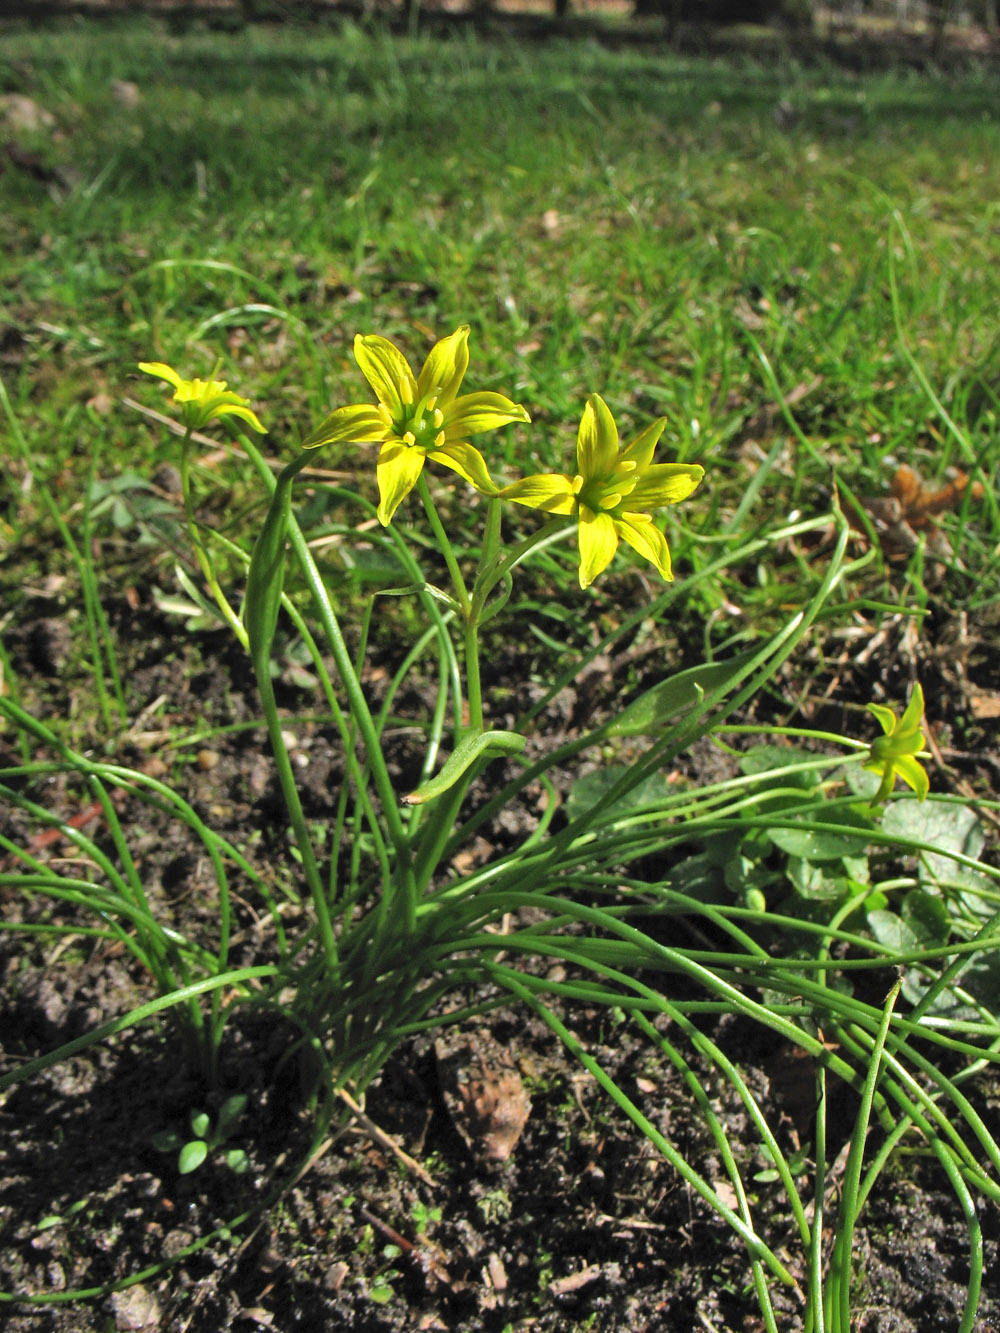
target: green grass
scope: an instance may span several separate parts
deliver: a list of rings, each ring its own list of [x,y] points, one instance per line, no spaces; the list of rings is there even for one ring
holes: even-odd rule
[[[506,387],[532,403],[539,426],[519,448],[549,464],[561,458],[586,391],[598,390],[637,419],[666,412],[678,454],[721,465],[748,416],[769,397],[747,335],[761,343],[785,388],[823,377],[798,414],[808,436],[852,481],[877,482],[885,456],[918,457],[935,474],[957,456],[954,442],[933,440],[933,413],[899,354],[888,288],[889,201],[899,209],[913,237],[916,266],[900,265],[902,317],[931,383],[959,402],[977,375],[997,372],[994,160],[996,103],[988,78],[851,77],[828,70],[724,65],[553,42],[532,49],[507,42],[400,40],[350,26],[327,31],[253,29],[172,37],[143,25],[7,32],[0,81],[49,108],[59,125],[45,152],[70,183],[53,189],[12,169],[5,174],[2,232],[5,321],[23,341],[22,355],[6,358],[28,431],[46,433],[45,461],[57,468],[80,444],[57,427],[100,387],[120,393],[141,355],[180,359],[195,373],[221,352],[242,389],[268,405],[269,419],[298,432],[330,402],[360,393],[348,346],[355,329],[377,329],[421,352],[429,332],[472,322],[480,383]],[[112,97],[112,80],[134,80],[142,101],[132,110]],[[779,100],[800,111],[789,131],[773,120]],[[135,421],[115,420],[111,437],[134,434]],[[183,266],[208,259],[244,272]],[[305,366],[297,355],[301,338],[313,353]],[[272,303],[285,315],[245,307]]]
[[[155,390],[134,373],[137,360],[156,357],[203,376],[220,356],[232,387],[252,398],[270,424],[269,449],[285,453],[332,405],[366,396],[349,351],[356,330],[386,333],[418,360],[433,337],[472,323],[474,387],[503,390],[530,407],[535,424],[492,443],[495,471],[568,467],[584,395],[601,391],[626,429],[666,415],[662,456],[706,464],[702,501],[672,538],[681,570],[704,561],[704,539],[729,541],[791,511],[823,511],[835,473],[854,494],[883,494],[896,463],[909,462],[933,482],[957,463],[987,482],[986,498],[949,523],[956,557],[949,590],[962,604],[983,605],[999,595],[991,558],[1000,534],[995,492],[998,374],[994,89],[988,73],[851,75],[831,68],[702,60],[559,40],[529,46],[502,38],[403,39],[349,24],[173,34],[145,20],[116,26],[8,27],[0,60],[0,87],[30,96],[55,116],[54,133],[21,138],[56,174],[48,182],[13,167],[4,174],[0,234],[5,381],[30,453],[8,473],[11,536],[37,516],[23,501],[26,467],[41,481],[58,479],[64,513],[96,447],[100,479],[172,457],[169,437],[114,401],[125,393],[155,405]],[[752,571],[725,591],[750,610],[787,600],[786,572]],[[220,480],[238,517],[251,476],[230,468]],[[776,392],[806,391],[794,408],[798,440],[776,406]],[[353,454],[321,460],[371,478],[367,458]],[[953,424],[932,403],[900,341],[899,330]],[[137,106],[115,100],[116,79],[137,84]],[[894,593],[907,597],[922,581],[920,567]]]

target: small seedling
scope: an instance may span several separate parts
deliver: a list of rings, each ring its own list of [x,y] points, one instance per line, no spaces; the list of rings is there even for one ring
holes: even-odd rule
[[[236,1094],[226,1099],[219,1111],[216,1126],[213,1131],[209,1114],[203,1111],[192,1111],[190,1121],[193,1137],[188,1139],[173,1129],[161,1131],[153,1136],[152,1143],[156,1150],[162,1152],[178,1151],[178,1170],[180,1174],[188,1174],[198,1169],[205,1161],[211,1152],[221,1146],[235,1129],[245,1110],[248,1099],[246,1095]],[[226,1151],[223,1159],[230,1170],[237,1174],[244,1174],[251,1167],[244,1149],[232,1148]]]

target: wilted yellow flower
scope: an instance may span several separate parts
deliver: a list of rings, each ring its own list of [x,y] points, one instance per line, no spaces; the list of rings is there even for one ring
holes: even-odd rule
[[[639,434],[624,450],[620,450],[618,430],[609,408],[599,394],[590,395],[579,426],[576,475],[542,474],[530,476],[505,487],[500,493],[503,498],[557,515],[577,515],[580,558],[580,586],[586,589],[614,558],[620,537],[657,568],[664,580],[673,579],[668,542],[647,511],[685,499],[701,481],[705,470],[699,465],[652,463],[654,451],[667,419],[659,419]]]
[[[228,415],[235,416],[245,421],[261,434],[267,432],[249,405],[249,401],[228,390],[226,381],[211,379],[205,382],[199,379],[185,380],[168,365],[161,363],[140,363],[138,368],[143,372],[164,380],[175,387],[174,402],[180,406],[183,424],[189,429],[201,429],[211,421]]]
[[[302,444],[305,449],[332,443],[381,443],[376,472],[380,496],[378,519],[387,526],[401,501],[414,488],[427,458],[449,467],[486,495],[498,493],[481,453],[464,438],[514,422],[527,422],[531,419],[523,407],[496,393],[482,392],[457,396],[469,362],[468,348],[469,326],[464,325],[432,348],[419,375],[415,378],[403,354],[384,337],[358,334],[353,345],[356,361],[377,396],[377,403],[347,406],[334,410]]]

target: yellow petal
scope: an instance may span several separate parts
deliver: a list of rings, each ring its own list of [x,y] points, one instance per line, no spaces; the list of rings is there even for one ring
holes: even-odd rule
[[[479,392],[460,397],[443,409],[445,435],[449,442],[516,422],[529,423],[530,417],[524,408],[499,394],[488,392]]]
[[[384,441],[390,430],[374,405],[365,404],[341,407],[329,414],[313,432],[302,441],[302,449],[310,449],[333,443],[359,443]]]
[[[654,509],[686,499],[700,483],[704,475],[704,468],[699,465],[671,464],[659,464],[648,467],[629,495],[629,506],[637,511]]]
[[[577,501],[572,479],[562,474],[537,474],[519,480],[500,490],[500,498],[512,501],[556,515],[569,515],[575,511]]]
[[[924,799],[929,791],[929,779],[928,775],[920,763],[911,756],[903,756],[896,759],[893,766],[896,772],[916,794],[920,800]]]
[[[604,477],[610,473],[618,457],[618,432],[612,415],[603,399],[598,394],[592,394],[588,399],[579,427],[577,449],[578,472],[586,482]]]
[[[139,363],[138,368],[143,372],[164,380],[173,385],[176,390],[180,390],[185,382],[173,368],[164,363],[153,362],[155,363]]]
[[[879,722],[885,735],[891,735],[895,732],[897,725],[897,720],[893,711],[887,707],[870,702],[866,707],[876,718]]]
[[[665,581],[672,581],[673,577],[670,553],[666,538],[647,515],[640,515],[623,513],[615,521],[615,527],[618,535],[643,557],[655,566]]]
[[[235,403],[230,402],[218,403],[211,407],[207,415],[207,420],[216,419],[226,416],[234,416],[247,422],[253,429],[262,434],[266,433],[266,429],[255,414],[243,400],[239,400]],[[226,395],[227,398],[236,398],[236,395]]]
[[[491,478],[485,461],[481,453],[472,445],[465,443],[445,444],[445,445],[428,453],[428,458],[455,471],[482,493],[492,496],[498,495],[499,489]]]
[[[417,400],[424,398],[432,393],[436,394],[438,407],[444,408],[454,400],[468,367],[469,357],[467,345],[470,329],[468,325],[462,325],[453,334],[437,343],[428,355],[417,381]]]
[[[354,342],[354,354],[360,368],[382,404],[386,406],[394,418],[398,419],[402,415],[404,403],[413,403],[416,395],[416,382],[404,357],[394,345],[379,335],[357,335]]]
[[[414,487],[424,466],[424,455],[419,449],[409,448],[398,441],[392,440],[382,446],[377,466],[377,476],[380,498],[377,514],[379,520],[385,527],[389,524],[398,506]]]
[[[585,506],[581,506],[578,533],[580,560],[579,580],[581,588],[587,588],[610,563],[617,549],[618,541],[615,524],[608,514],[594,511]]]
[[[633,462],[638,473],[645,473],[651,464],[656,445],[667,423],[667,418],[661,417],[646,428],[623,450],[619,463],[627,461]]]
[[[909,702],[900,722],[899,727],[900,732],[920,731],[923,744],[923,736],[921,725],[924,715],[924,698],[921,685],[917,682],[914,686]]]

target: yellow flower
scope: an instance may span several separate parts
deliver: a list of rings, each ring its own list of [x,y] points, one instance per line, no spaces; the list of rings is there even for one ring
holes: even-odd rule
[[[355,359],[376,395],[377,403],[341,407],[330,414],[302,444],[307,449],[331,443],[381,443],[377,471],[380,499],[377,518],[387,526],[402,500],[415,487],[426,458],[449,467],[486,495],[496,495],[497,488],[479,451],[467,442],[465,437],[515,422],[531,421],[525,408],[496,393],[480,392],[458,397],[458,391],[468,366],[469,326],[464,325],[432,348],[417,378],[400,351],[386,339],[376,335],[357,335],[354,342]]]
[[[175,370],[163,363],[140,363],[138,368],[143,372],[164,380],[175,387],[174,402],[180,406],[183,424],[190,430],[200,429],[213,420],[229,415],[242,419],[260,433],[267,432],[249,405],[249,401],[227,390],[227,382],[219,380],[183,380]]]
[[[897,719],[893,711],[887,707],[871,703],[867,705],[882,727],[884,735],[877,738],[870,747],[870,759],[863,768],[882,774],[881,784],[872,804],[880,804],[891,792],[898,774],[922,801],[929,793],[929,779],[925,770],[915,757],[926,746],[926,738],[922,728],[925,704],[921,686],[917,682],[901,719]]]
[[[587,588],[612,561],[621,538],[658,569],[665,581],[673,578],[668,543],[647,511],[686,499],[701,481],[705,471],[700,465],[654,464],[651,459],[667,419],[659,419],[639,434],[624,450],[620,450],[618,431],[610,410],[598,394],[590,395],[579,427],[576,475],[543,474],[527,477],[504,488],[500,496],[556,515],[577,515],[581,588]]]

